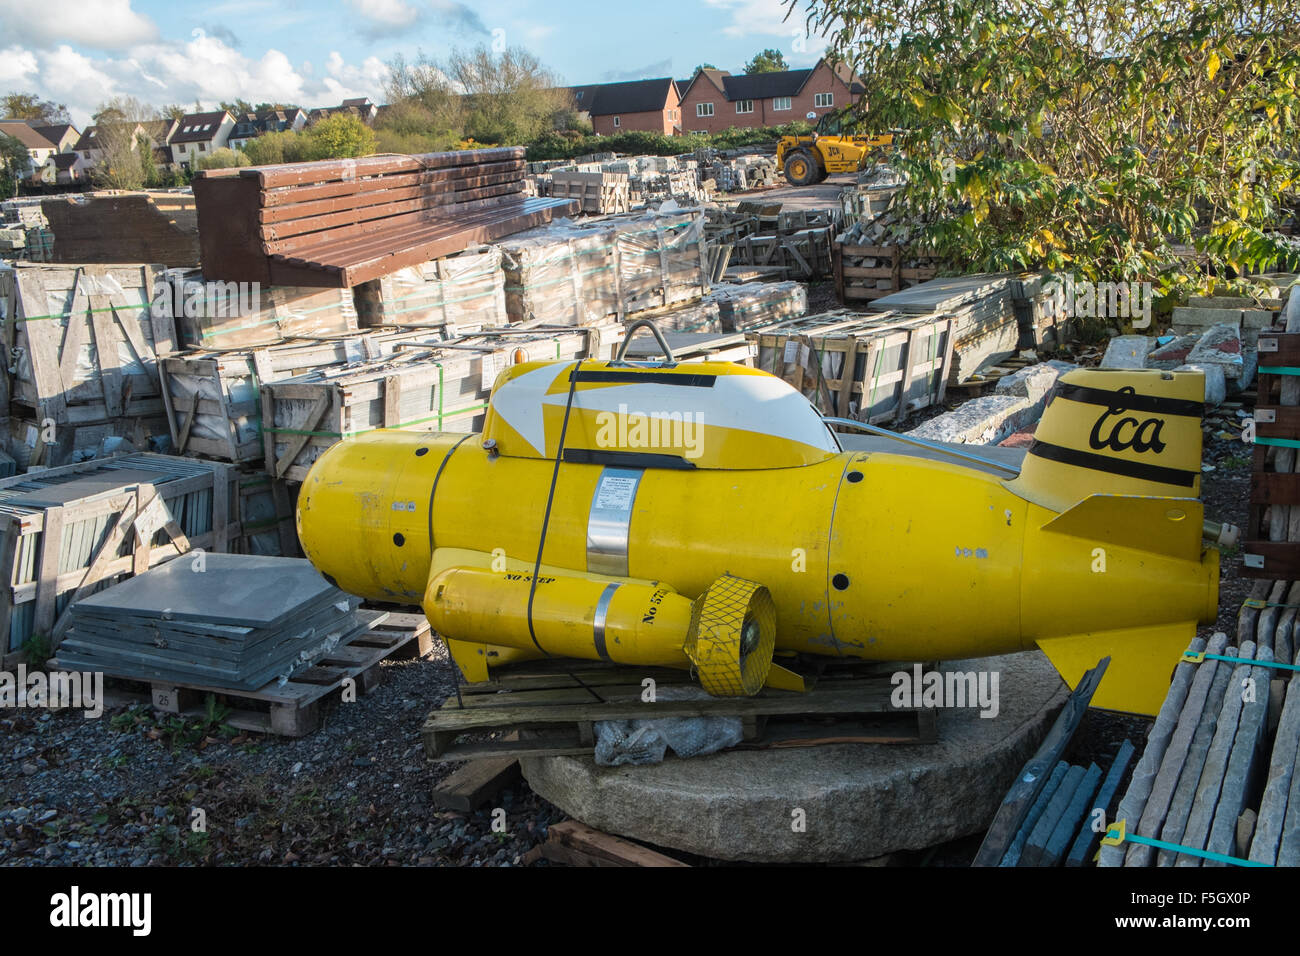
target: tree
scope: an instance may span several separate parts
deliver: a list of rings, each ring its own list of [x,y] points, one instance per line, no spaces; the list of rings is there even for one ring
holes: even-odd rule
[[[268,132],[244,143],[240,149],[249,159],[250,165],[272,165],[301,160],[303,151],[303,137],[294,132]]]
[[[214,169],[224,169],[252,165],[251,159],[247,154],[224,146],[212,152],[198,161],[197,168],[201,170]]]
[[[376,134],[357,117],[346,113],[336,113],[314,124],[304,134],[305,143],[304,159],[314,160],[336,158],[353,158],[369,155],[375,152],[377,147]]]
[[[512,47],[495,54],[484,45],[470,52],[452,51],[445,72],[464,94],[463,102],[466,112],[463,132],[478,142],[506,145],[526,144],[552,128],[553,117],[560,111],[571,106],[567,92],[560,88],[559,80],[546,69],[534,55],[519,47]]]
[[[755,55],[746,65],[743,71],[747,74],[752,74],[785,71],[789,68],[781,52],[773,48],[768,48]]]
[[[187,108],[179,104],[169,104],[160,108],[158,112],[162,118],[179,121],[190,112]]]
[[[0,133],[0,195],[9,196],[16,196],[20,180],[30,171],[30,158],[26,146],[15,137]]]
[[[11,92],[0,99],[0,118],[34,121],[41,125],[57,125],[70,123],[70,116],[65,105],[43,100],[32,94]]]
[[[255,107],[249,102],[241,98],[238,98],[231,102],[221,101],[218,108],[225,110],[238,119],[247,113],[256,112]]]
[[[158,112],[153,108],[131,97],[119,97],[100,105],[93,118],[98,128],[95,147],[102,152],[91,174],[99,185],[109,188],[129,190],[141,188],[158,175],[153,156],[153,144],[143,125],[159,119]]]
[[[376,130],[386,151],[407,152],[411,149],[396,149],[392,147],[404,145],[421,152],[448,148],[461,138],[465,119],[465,105],[459,91],[441,68],[421,52],[414,62],[409,62],[400,54],[390,61],[385,90],[388,107],[376,123]]]
[[[872,81],[862,112],[867,129],[898,129],[896,163],[908,176],[901,207],[920,225],[920,244],[971,269],[1045,268],[1071,271],[1087,279],[1145,279],[1166,295],[1211,284],[1175,254],[1174,246],[1193,242],[1207,255],[1211,273],[1265,267],[1286,248],[1272,232],[1279,210],[1300,181],[1297,87],[1300,82],[1300,0],[1202,0],[1154,4],[1132,0],[1087,4],[1063,0],[814,0],[806,22],[810,34],[828,36],[827,56]]]
[[[704,69],[709,69],[714,70],[718,69],[713,63],[703,63],[698,65],[692,73],[692,76]]]

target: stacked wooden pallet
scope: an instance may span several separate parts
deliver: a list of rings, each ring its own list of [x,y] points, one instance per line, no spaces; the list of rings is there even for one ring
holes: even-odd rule
[[[10,454],[22,464],[58,464],[96,452],[105,438],[124,438],[144,449],[167,434],[157,357],[176,351],[177,335],[160,268],[148,265],[17,265],[10,278],[1,346],[12,399]]]
[[[814,315],[782,322],[747,333],[757,345],[756,367],[781,377],[805,395],[825,414],[872,423],[889,420],[900,421],[913,411],[943,402],[953,352],[954,324],[950,317],[897,314],[866,315],[845,312]]]
[[[577,210],[577,201],[523,197],[523,148],[513,147],[406,156],[385,155],[362,158],[199,172],[193,185],[198,210],[202,261],[208,278],[285,285],[351,287],[413,265],[458,252],[472,245],[520,232]]]
[[[1300,362],[1300,331],[1261,333],[1258,340],[1260,361],[1254,422],[1255,431],[1248,522],[1244,530],[1243,565],[1244,575],[1276,580],[1300,578],[1300,470],[1297,466],[1296,442],[1300,440],[1300,380],[1294,372]],[[1300,327],[1300,299],[1292,310],[1286,327],[1289,331]]]
[[[191,549],[213,552],[262,550],[267,542],[251,544],[246,535],[279,534],[278,520],[267,520],[263,489],[243,487],[228,466],[169,456],[142,453],[64,466],[0,481],[0,578],[10,583],[0,591],[0,632],[7,663],[33,634],[56,639],[66,625],[66,609],[72,601]],[[242,525],[246,517],[251,522],[247,533]]]
[[[422,348],[400,349],[385,359],[317,369],[299,376],[265,383],[261,387],[265,467],[273,477],[302,481],[314,460],[337,441],[380,428],[467,432],[480,430],[486,413],[488,395],[500,370],[523,361],[607,357],[621,330],[617,325],[582,328],[485,329],[478,334]]]
[[[663,308],[700,297],[707,292],[707,245],[704,239],[702,218],[692,212],[605,219],[598,222],[539,230],[502,242],[507,312],[514,323],[548,325],[592,325],[623,318],[640,311]]]

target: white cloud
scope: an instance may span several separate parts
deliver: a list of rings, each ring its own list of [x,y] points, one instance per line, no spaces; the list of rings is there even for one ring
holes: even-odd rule
[[[393,32],[413,25],[421,17],[421,11],[405,0],[346,0],[349,4],[369,22],[370,29],[374,32]]]
[[[53,50],[26,51],[16,48],[0,51],[0,88],[27,91],[67,105],[77,126],[85,126],[99,105],[116,96],[131,96],[156,105],[176,102],[190,108],[198,100],[211,109],[220,102],[242,98],[256,103],[265,101],[295,103],[307,108],[337,104],[344,98],[366,95],[379,102],[387,70],[383,62],[373,55],[358,63],[346,60],[337,52],[330,52],[323,75],[317,75],[308,62],[296,67],[283,52],[272,48],[254,59],[228,46],[219,38],[201,33],[185,44],[150,44],[133,47],[125,57],[90,57],[65,45]]]
[[[731,20],[722,30],[725,35],[737,37],[757,37],[767,45],[779,49],[790,64],[812,64],[825,48],[824,38],[806,36],[806,9],[796,5],[792,11],[786,0],[704,0],[705,5],[726,12]],[[779,42],[771,42],[771,38],[785,38]]]
[[[25,46],[48,48],[68,43],[99,50],[121,50],[156,39],[159,34],[157,25],[149,18],[134,11],[129,0],[44,0],[36,4],[28,0],[0,0],[0,20],[9,38]]]

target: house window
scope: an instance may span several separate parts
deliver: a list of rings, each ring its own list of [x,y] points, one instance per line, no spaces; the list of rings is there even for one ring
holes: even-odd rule
[[[828,108],[833,106],[833,93],[815,93],[814,104],[816,108]]]
[[[714,104],[710,102],[711,103],[699,103],[696,107],[696,113],[697,117],[709,117],[714,115]]]
[[[741,114],[752,113],[754,108],[752,100],[738,100],[735,105],[735,110],[737,114]]]
[[[792,107],[792,102],[791,97],[777,97],[773,98],[773,111],[789,111]]]
[[[616,129],[621,125],[619,116],[613,116],[613,125]]]
[[[206,144],[205,144],[201,142],[198,145],[198,150],[201,151],[205,151],[206,149]]]

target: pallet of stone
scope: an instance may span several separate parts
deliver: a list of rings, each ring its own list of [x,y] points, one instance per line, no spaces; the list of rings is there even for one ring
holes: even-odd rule
[[[784,379],[810,399],[824,414],[866,422],[901,421],[913,411],[942,403],[949,378],[953,346],[953,320],[943,316],[874,315],[840,312],[798,318],[747,332],[758,348],[754,366]]]
[[[224,351],[194,350],[159,360],[168,424],[175,452],[236,463],[261,461],[265,449],[261,427],[261,385],[325,368],[381,360],[393,355],[407,345],[429,344],[440,340],[441,330],[419,328],[406,330],[376,329],[358,333],[293,341],[267,347]]]
[[[478,334],[429,346],[405,348],[381,360],[313,370],[305,374],[261,385],[263,443],[266,469],[273,477],[303,481],[314,460],[337,441],[382,428],[461,432],[480,430],[485,417],[488,396],[498,374],[507,366],[524,361],[604,357],[617,326],[583,328],[484,329]]]
[[[756,347],[743,332],[679,331],[665,330],[663,334],[675,362],[694,362],[709,361],[728,362],[752,367]],[[667,358],[657,340],[651,337],[639,337],[630,344],[625,354],[630,361],[662,361]]]
[[[787,319],[802,317],[808,312],[808,290],[805,283],[790,281],[717,284],[705,299],[717,302],[723,330],[738,331],[767,325]]]
[[[581,211],[596,214],[612,214],[629,212],[630,206],[629,175],[612,172],[555,171],[551,174],[549,196],[574,199],[581,203]]]
[[[528,756],[587,755],[594,751],[597,721],[677,717],[738,717],[743,723],[743,749],[858,743],[873,744],[917,744],[937,739],[934,709],[894,707],[890,675],[869,662],[819,674],[805,693],[767,689],[752,697],[671,699],[660,692],[669,688],[698,689],[685,672],[664,668],[638,668],[589,662],[540,661],[513,665],[493,671],[491,680],[461,686],[458,694],[430,713],[421,730],[427,756],[436,761]],[[655,680],[656,702],[646,703],[644,679]]]
[[[500,242],[504,257],[507,310],[513,323],[589,325],[626,317],[631,313],[669,306],[699,297],[708,292],[707,244],[703,239],[703,219],[694,213],[675,213],[613,218],[575,224],[557,224]]]
[[[146,682],[118,675],[106,674],[105,698],[107,706],[142,705],[182,717],[205,717],[208,697],[227,708],[222,722],[238,729],[289,737],[304,737],[318,730],[322,723],[321,707],[332,697],[352,701],[375,690],[382,683],[383,661],[424,656],[429,651],[431,636],[427,621],[422,615],[374,611],[363,607],[359,613],[362,620],[370,619],[369,629],[338,645],[311,666],[297,672],[285,683],[275,679],[252,691],[170,681]]]
[[[579,203],[569,199],[523,197],[523,147],[506,147],[414,155],[377,155],[362,158],[201,171],[192,183],[198,207],[202,261],[209,278],[294,286],[351,287],[392,272],[531,228],[576,211]]]
[[[1248,518],[1243,534],[1243,574],[1249,577],[1292,580],[1300,578],[1300,541],[1288,527],[1288,513],[1300,513],[1300,475],[1289,464],[1294,459],[1293,444],[1300,440],[1300,395],[1296,391],[1294,370],[1300,363],[1300,332],[1270,332],[1260,334],[1258,341],[1260,358],[1254,419],[1255,433]]]
[[[494,245],[464,251],[459,254],[407,267],[360,285],[353,290],[360,322],[363,327],[389,326],[439,328],[448,338],[490,327],[508,325],[501,249]]]
[[[12,300],[3,331],[4,363],[12,372],[12,402],[28,410],[37,421],[51,420],[57,425],[100,423],[126,418],[156,416],[164,412],[156,357],[176,351],[177,336],[167,297],[157,295],[160,267],[149,265],[41,265],[21,263],[14,268]]]
[[[140,452],[64,466],[0,480],[0,576],[12,583],[0,592],[0,629],[8,662],[32,635],[43,635],[54,642],[67,623],[67,607],[73,600],[195,548],[214,553],[233,549],[240,535],[232,489],[234,477],[227,465]]]
[[[901,245],[857,245],[835,241],[832,248],[832,268],[838,301],[847,306],[878,299],[935,277],[938,273],[939,260],[935,257],[920,254]]]
[[[187,190],[157,190],[134,192],[109,191],[43,200],[42,209],[55,238],[54,261],[64,263],[98,263],[151,262],[171,266],[196,266],[199,261],[197,210],[193,195]]]

